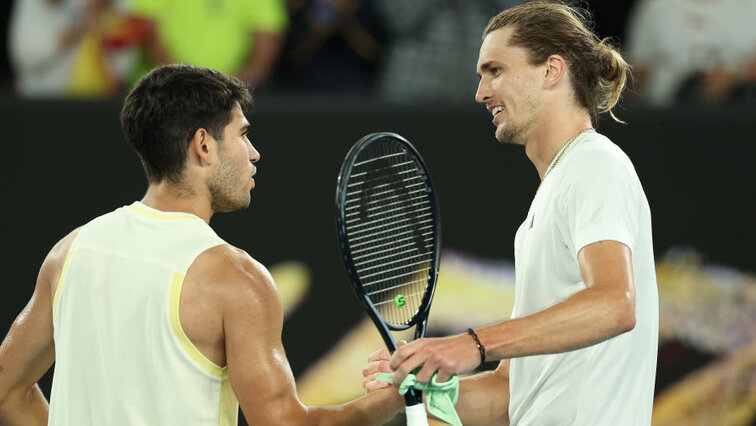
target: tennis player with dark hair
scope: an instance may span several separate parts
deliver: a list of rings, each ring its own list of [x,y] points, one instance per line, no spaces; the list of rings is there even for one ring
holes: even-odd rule
[[[427,383],[436,372],[438,382],[475,369],[484,360],[501,360],[496,370],[462,379],[457,408],[464,424],[561,425],[647,425],[651,422],[658,338],[658,303],[649,205],[630,159],[606,137],[594,131],[599,113],[611,112],[621,95],[630,69],[617,50],[595,36],[586,25],[587,13],[560,3],[536,1],[508,9],[494,17],[486,27],[477,66],[480,81],[476,97],[491,113],[499,142],[522,144],[542,181],[515,239],[516,287],[514,309],[510,319],[451,337],[422,339],[406,344],[390,356],[384,349],[373,354],[363,372],[367,391],[387,386],[373,379],[378,372],[395,370],[394,385],[399,384],[407,374],[421,367],[416,379]]]
[[[244,252],[223,242],[208,225],[212,214],[248,207],[259,155],[246,136],[250,125],[245,117],[253,103],[248,89],[239,81],[215,71],[190,66],[175,65],[158,68],[144,77],[127,97],[120,117],[127,142],[136,149],[150,182],[144,199],[97,218],[72,232],[55,245],[41,267],[34,294],[0,347],[0,423],[7,425],[236,425],[239,404],[251,425],[348,425],[379,424],[388,420],[405,405],[403,400],[395,400],[390,389],[339,406],[308,407],[300,403],[281,339],[283,316],[278,292],[267,269]],[[36,382],[56,362],[49,408]]]

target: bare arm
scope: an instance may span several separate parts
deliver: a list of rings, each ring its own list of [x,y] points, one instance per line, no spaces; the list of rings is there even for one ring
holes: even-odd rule
[[[455,407],[464,425],[507,425],[509,421],[508,411],[509,405],[509,360],[502,360],[494,371],[488,371],[464,378],[460,382],[460,388],[459,399]]]
[[[259,31],[254,33],[253,51],[250,53],[249,57],[238,73],[237,77],[244,82],[255,86],[263,83],[274,67],[283,45],[283,37],[280,33],[264,32]]]
[[[145,46],[144,46],[147,59],[152,65],[164,65],[174,62],[168,50],[165,46],[160,37],[157,27],[158,24],[153,19],[143,18],[147,21],[150,28],[148,37],[145,41]]]
[[[48,405],[40,389],[36,383],[49,368],[54,360],[54,350],[52,338],[51,305],[49,295],[38,286],[28,304],[14,322],[0,349],[0,424],[9,425],[47,425]]]
[[[489,371],[466,377],[461,379],[459,397],[455,409],[464,425],[499,425],[508,424],[509,386],[509,360],[502,360],[495,371]],[[396,398],[402,404],[403,400],[391,384],[377,381],[376,377],[381,374],[391,372],[389,365],[391,356],[385,347],[374,352],[368,356],[368,363],[363,369],[363,386],[368,393],[385,388],[393,389]]]
[[[42,377],[52,364],[55,358],[52,315],[52,299],[55,285],[58,280],[65,257],[77,232],[73,232],[57,244],[51,251],[41,267],[34,292],[28,304],[15,320],[9,332],[0,346],[0,423],[7,426],[22,425],[46,425],[48,417],[48,404],[36,382]]]
[[[281,340],[283,317],[281,302],[272,279],[263,266],[244,254],[236,259],[235,266],[224,279],[228,284],[229,291],[222,304],[227,364],[232,387],[250,424],[304,425],[360,425],[381,424],[391,419],[403,406],[403,402],[394,398],[394,391],[385,389],[339,406],[307,407],[298,399],[293,376]]]
[[[578,260],[586,288],[560,303],[535,314],[503,323],[501,327],[487,327],[477,332],[487,351],[493,359],[509,358],[536,354],[555,353],[578,349],[598,343],[633,329],[635,325],[635,290],[632,268],[631,252],[626,245],[613,241],[601,241],[587,246],[578,253]]]
[[[578,254],[578,261],[586,288],[554,306],[528,316],[481,328],[475,331],[486,349],[486,358],[490,360],[569,351],[595,344],[633,329],[635,324],[635,290],[630,249],[623,244],[613,241],[600,241],[584,247]],[[395,384],[401,383],[407,373],[423,364],[417,380],[428,381],[436,371],[439,375],[438,380],[446,380],[450,375],[470,371],[480,363],[480,355],[470,336],[464,334],[440,339],[421,339],[400,348],[394,353],[390,367],[398,372],[394,377]]]

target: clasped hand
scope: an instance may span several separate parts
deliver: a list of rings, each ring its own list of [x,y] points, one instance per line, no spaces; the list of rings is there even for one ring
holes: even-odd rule
[[[407,375],[419,369],[416,375],[419,382],[428,383],[436,372],[438,374],[437,379],[439,383],[447,381],[452,375],[471,371],[480,364],[480,354],[471,337],[467,333],[455,336],[440,338],[426,338],[400,345],[392,356],[386,348],[379,349],[368,356],[368,363],[363,369],[363,388],[368,392],[389,386],[389,383],[376,381],[376,377],[380,374],[394,372],[393,384],[397,389]]]

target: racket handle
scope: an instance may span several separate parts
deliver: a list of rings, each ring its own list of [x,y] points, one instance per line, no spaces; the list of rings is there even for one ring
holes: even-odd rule
[[[428,426],[428,421],[426,412],[424,404],[421,401],[420,403],[412,406],[407,406],[405,411],[407,422],[407,426]]]

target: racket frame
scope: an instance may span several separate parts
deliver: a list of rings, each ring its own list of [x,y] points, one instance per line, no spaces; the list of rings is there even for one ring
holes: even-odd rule
[[[338,176],[335,205],[336,209],[336,228],[343,260],[354,291],[364,309],[375,325],[388,349],[392,353],[398,348],[390,331],[400,331],[415,326],[414,339],[424,337],[430,306],[435,290],[440,260],[441,235],[440,230],[440,217],[436,192],[427,167],[416,149],[408,140],[397,134],[388,132],[380,132],[366,135],[353,145],[344,160]],[[424,177],[429,199],[434,226],[433,254],[426,289],[418,311],[409,321],[403,324],[393,324],[384,320],[362,287],[361,281],[357,273],[352,257],[346,229],[345,206],[349,178],[354,167],[355,160],[366,147],[383,138],[391,138],[405,147],[409,152],[420,168]],[[412,389],[404,396],[408,407],[422,404],[422,394]]]

